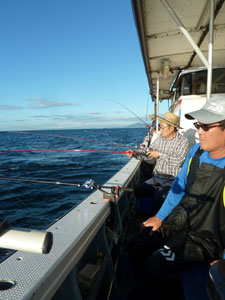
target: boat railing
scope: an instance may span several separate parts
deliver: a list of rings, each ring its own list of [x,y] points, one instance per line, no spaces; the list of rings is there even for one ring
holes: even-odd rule
[[[135,159],[131,159],[120,171],[107,181],[106,185],[116,186],[120,186],[122,190],[121,197],[115,200],[116,210],[120,213],[116,217],[117,225],[108,230],[109,225],[111,205],[109,201],[104,201],[102,192],[98,190],[93,193],[71,211],[48,228],[47,231],[53,233],[53,243],[51,251],[47,254],[34,253],[22,251],[18,251],[9,257],[0,264],[0,299],[14,300],[25,299],[43,300],[52,299],[97,299],[97,296],[102,287],[102,280],[104,283],[103,287],[107,290],[100,293],[108,294],[115,278],[114,268],[111,253],[113,247],[118,241],[128,223],[129,215],[129,202],[132,197],[132,192],[122,189],[127,187],[133,188],[139,180],[140,176],[139,166],[141,162]]]

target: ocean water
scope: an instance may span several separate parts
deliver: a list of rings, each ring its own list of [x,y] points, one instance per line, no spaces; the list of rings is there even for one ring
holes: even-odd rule
[[[43,183],[36,183],[23,181],[24,179],[72,183],[84,183],[86,180],[93,179],[96,184],[103,184],[130,160],[125,154],[97,152],[42,151],[21,151],[13,152],[0,153],[1,161],[0,166],[0,181],[1,185],[0,194],[0,201],[1,205],[0,214],[0,223],[5,219],[9,219],[12,227],[18,227],[38,229],[44,229],[54,223],[56,219],[60,218],[86,198],[93,190],[71,186]],[[125,151],[130,148],[117,145],[112,145],[111,143],[134,147],[139,145],[143,140],[145,133],[143,128],[134,129],[130,128],[128,129],[101,129],[79,130],[54,130],[19,132],[0,132],[0,151],[42,149],[80,149],[100,151]],[[2,177],[15,178],[19,181],[1,179]]]

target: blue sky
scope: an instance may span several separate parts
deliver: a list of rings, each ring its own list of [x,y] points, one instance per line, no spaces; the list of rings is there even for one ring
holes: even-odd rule
[[[153,104],[150,98],[148,85],[133,16],[130,0],[86,0],[0,0],[0,38],[1,42],[0,53],[0,130],[25,130],[90,128],[126,126],[140,121],[131,113],[111,100],[116,101],[127,107],[145,120],[148,100],[148,114],[153,113]],[[167,111],[167,103],[160,105],[160,115]]]

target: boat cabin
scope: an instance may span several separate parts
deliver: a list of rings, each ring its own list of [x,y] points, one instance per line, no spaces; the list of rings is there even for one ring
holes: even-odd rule
[[[207,86],[207,68],[192,68],[190,69],[181,71],[175,79],[173,84],[171,88],[171,92],[172,102],[171,111],[177,114],[180,118],[180,125],[183,129],[180,131],[189,139],[191,146],[198,141],[198,135],[196,129],[192,124],[194,123],[187,119],[183,116],[187,113],[201,108],[204,104],[206,100]],[[212,94],[225,94],[225,67],[215,67],[212,71]]]

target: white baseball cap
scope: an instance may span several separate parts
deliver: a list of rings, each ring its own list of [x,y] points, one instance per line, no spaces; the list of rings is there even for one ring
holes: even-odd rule
[[[210,124],[219,122],[225,120],[225,97],[224,93],[219,95],[215,95],[211,97],[206,102],[200,110],[195,111],[185,114],[185,117],[190,120],[195,119],[200,122],[204,124]]]

